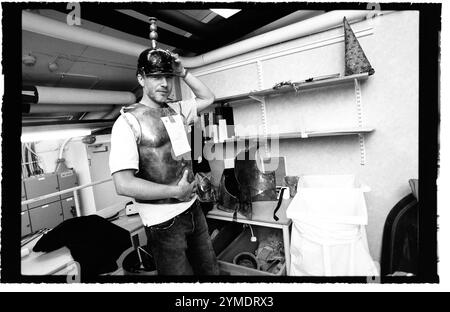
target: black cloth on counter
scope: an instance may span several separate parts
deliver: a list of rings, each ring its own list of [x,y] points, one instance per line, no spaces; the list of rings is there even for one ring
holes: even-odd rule
[[[49,232],[41,237],[32,250],[38,252],[50,252],[65,246],[69,249],[74,260],[81,265],[81,280],[91,279],[99,274],[111,272],[118,268],[116,261],[124,251],[131,247],[130,233],[126,230],[97,215],[92,215],[88,216],[83,216],[65,220]]]

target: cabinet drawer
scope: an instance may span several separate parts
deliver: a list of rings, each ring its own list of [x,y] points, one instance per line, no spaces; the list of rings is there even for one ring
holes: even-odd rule
[[[25,190],[24,188],[24,184],[22,180],[21,183],[21,196],[22,200],[25,200],[26,198]]]
[[[23,211],[25,212],[21,212],[21,235],[22,237],[27,235],[31,233],[31,229],[29,215],[28,211]]]
[[[59,224],[63,221],[63,215],[60,202],[59,201],[50,204],[35,208],[29,210],[31,225],[33,232],[35,232],[43,228],[53,228]]]
[[[21,181],[21,201],[25,201],[27,199],[26,195],[23,181]],[[26,211],[28,209],[28,205],[21,205],[21,211]]]
[[[74,171],[70,170],[71,171],[62,172],[57,175],[60,191],[64,190],[78,186],[78,183],[76,174]],[[62,200],[71,197],[73,197],[73,193],[68,193],[60,195]]]
[[[75,202],[73,197],[72,197],[65,199],[61,200],[62,209],[64,221],[71,218],[76,217],[76,211]]]
[[[44,175],[35,176],[24,179],[25,191],[28,199],[30,199],[45,195],[59,191],[59,188],[57,178],[55,174],[46,174]],[[44,205],[60,200],[60,196],[55,196],[50,198],[41,200],[27,205],[29,209]]]

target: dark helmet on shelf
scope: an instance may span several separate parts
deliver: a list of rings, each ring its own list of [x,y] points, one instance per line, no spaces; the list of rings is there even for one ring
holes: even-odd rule
[[[228,168],[223,171],[219,186],[218,195],[218,204],[217,208],[229,212],[238,212],[248,218],[252,219],[252,202],[261,201],[276,201],[277,199],[275,175],[275,171],[267,172],[261,172],[258,167],[256,159],[259,147],[259,143],[255,146],[247,147],[236,156],[234,160],[234,168]]]
[[[145,76],[150,75],[174,75],[173,62],[174,64],[174,57],[169,51],[161,49],[146,49],[139,55],[136,74],[139,74]]]

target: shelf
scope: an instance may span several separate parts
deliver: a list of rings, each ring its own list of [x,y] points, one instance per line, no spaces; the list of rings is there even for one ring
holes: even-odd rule
[[[278,89],[273,89],[273,88],[241,94],[227,97],[219,98],[215,100],[215,104],[223,103],[242,100],[249,99],[252,97],[261,97],[271,95],[275,95],[287,93],[292,92],[299,92],[299,91],[332,86],[346,83],[351,82],[355,79],[361,80],[369,77],[369,73],[361,73],[363,74],[358,74],[334,78],[320,80],[308,82],[302,82],[296,83],[296,88],[289,86],[285,86]]]
[[[376,130],[373,128],[343,128],[345,129],[340,129],[320,130],[316,131],[294,132],[284,133],[268,135],[257,135],[241,136],[233,138],[227,139],[223,142],[217,142],[219,143],[223,143],[240,141],[249,140],[269,140],[277,138],[280,139],[304,139],[314,137],[342,136],[349,135],[354,135],[367,134]],[[205,141],[208,143],[214,143],[209,141]]]
[[[252,202],[252,219],[248,219],[239,213],[237,214],[237,218],[236,222],[269,227],[277,228],[281,228],[290,224],[291,220],[286,217],[286,210],[290,203],[292,199],[283,199],[280,207],[276,214],[279,219],[277,222],[273,218],[273,212],[277,204],[277,201],[262,201]],[[214,207],[207,215],[208,218],[227,221],[233,221],[233,213],[218,209],[216,204]]]

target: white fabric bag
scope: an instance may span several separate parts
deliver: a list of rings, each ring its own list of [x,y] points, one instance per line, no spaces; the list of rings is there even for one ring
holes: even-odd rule
[[[340,176],[322,176],[306,176],[300,177],[298,191],[287,210],[287,216],[293,220],[291,239],[291,266],[290,275],[297,276],[379,276],[378,270],[369,253],[365,228],[367,224],[367,211],[364,197],[364,193],[370,190],[366,187],[356,187],[354,177],[350,175]]]

